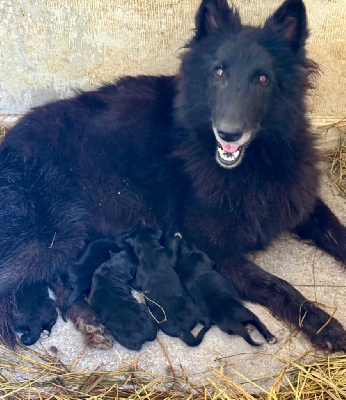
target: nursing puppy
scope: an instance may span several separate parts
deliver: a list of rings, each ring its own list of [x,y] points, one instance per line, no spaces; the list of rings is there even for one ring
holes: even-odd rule
[[[116,340],[123,346],[131,350],[140,350],[143,344],[147,341],[153,341],[156,337],[158,328],[153,318],[149,313],[146,306],[140,303],[132,296],[130,287],[128,283],[133,277],[136,271],[138,261],[131,250],[125,250],[112,255],[109,261],[105,262],[96,270],[92,280],[92,284],[90,296],[90,304],[105,325],[110,331]]]
[[[93,275],[96,269],[104,262],[110,258],[110,251],[119,251],[117,244],[113,239],[99,239],[90,243],[79,260],[69,264],[64,268],[63,275],[66,282],[66,286],[72,288],[72,291],[68,299],[62,308],[62,318],[66,321],[65,315],[67,311],[78,298],[82,296],[86,296],[89,292]]]
[[[47,284],[43,282],[38,283],[34,283],[17,292],[16,295],[16,300],[17,306],[12,316],[12,322],[14,327],[17,332],[22,333],[21,342],[26,345],[32,345],[39,339],[42,332],[46,330],[49,334],[56,321],[58,316],[53,298],[49,298],[48,288]]]
[[[222,277],[217,271],[213,270],[214,262],[203,252],[195,248],[190,250],[186,243],[182,242],[180,248],[180,257],[176,267],[176,271],[184,287],[205,316],[209,318],[211,323],[216,325],[223,331],[229,334],[242,336],[248,343],[254,346],[260,345],[253,341],[248,332],[248,325],[254,325],[264,337],[268,343],[276,343],[276,339],[254,313],[245,307],[231,282]]]
[[[139,263],[136,276],[136,283],[146,295],[146,303],[154,316],[163,332],[174,337],[180,337],[184,342],[190,346],[196,346],[200,344],[205,334],[210,327],[209,321],[203,317],[200,311],[193,302],[183,287],[178,276],[173,268],[176,263],[179,244],[180,239],[176,238],[170,241],[169,248],[162,247],[159,241],[162,235],[162,232],[143,227],[138,229],[132,238],[126,239],[133,247],[135,253],[139,259]],[[196,337],[192,335],[191,331],[200,321],[204,326]]]

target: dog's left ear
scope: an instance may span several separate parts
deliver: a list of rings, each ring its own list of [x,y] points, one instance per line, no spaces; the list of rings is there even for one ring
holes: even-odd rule
[[[239,30],[241,24],[238,12],[234,7],[230,8],[228,4],[227,0],[203,0],[199,8],[195,18],[196,32],[195,38],[199,39],[209,34],[221,31],[224,27],[235,31]]]
[[[264,28],[268,28],[282,34],[289,42],[293,50],[296,51],[303,47],[308,36],[307,22],[306,17],[306,10],[302,0],[286,0],[265,23]]]

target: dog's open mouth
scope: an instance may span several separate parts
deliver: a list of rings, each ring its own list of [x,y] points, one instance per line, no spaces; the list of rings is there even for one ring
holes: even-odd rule
[[[241,160],[242,150],[243,150],[242,146],[239,146],[231,144],[226,143],[228,144],[222,143],[221,145],[218,141],[217,146],[217,155],[216,153],[217,161],[223,166],[230,167],[234,166]]]
[[[240,137],[235,142],[231,142],[221,139],[220,135],[216,127],[213,125],[213,130],[216,140],[217,147],[216,148],[216,160],[221,167],[228,168],[233,168],[240,164],[244,156],[245,151],[247,147],[251,140],[252,135],[251,131],[244,131]]]

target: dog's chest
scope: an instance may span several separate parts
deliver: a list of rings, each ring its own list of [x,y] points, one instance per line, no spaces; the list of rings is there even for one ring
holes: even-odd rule
[[[292,205],[289,200],[278,196],[269,198],[262,193],[256,195],[248,194],[232,203],[221,204],[219,208],[209,206],[197,200],[189,202],[185,214],[182,230],[183,236],[187,240],[195,243],[197,247],[205,251],[213,259],[226,257],[233,254],[239,254],[262,249],[282,233],[291,229],[298,222],[298,216],[294,216],[292,212]]]

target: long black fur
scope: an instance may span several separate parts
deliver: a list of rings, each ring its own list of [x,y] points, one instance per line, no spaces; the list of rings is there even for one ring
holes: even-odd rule
[[[264,271],[246,258],[247,252],[263,248],[285,231],[293,231],[315,241],[316,245],[346,264],[346,230],[319,197],[318,155],[305,113],[305,96],[317,67],[305,57],[305,41],[308,35],[305,8],[302,0],[286,0],[261,28],[242,25],[238,13],[228,7],[226,0],[203,0],[196,16],[196,31],[182,55],[180,72],[174,77],[139,76],[123,78],[98,90],[36,108],[21,119],[7,134],[0,146],[0,332],[7,343],[14,345],[15,336],[6,315],[12,308],[7,296],[25,284],[50,278],[55,271],[73,260],[84,246],[90,230],[113,237],[133,227],[142,218],[149,226],[161,228],[167,238],[177,230],[215,261],[217,269],[234,284],[242,299],[262,304],[297,328],[300,312],[306,315],[301,329],[317,347],[334,351],[346,349],[346,334],[341,324],[334,319],[317,335],[318,330],[329,319],[327,314],[309,302],[288,283]],[[234,158],[239,150],[240,156],[228,166],[223,160]],[[220,153],[221,142],[226,150]]]

